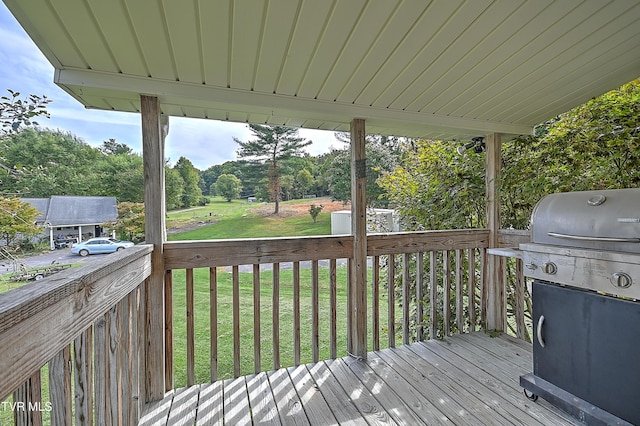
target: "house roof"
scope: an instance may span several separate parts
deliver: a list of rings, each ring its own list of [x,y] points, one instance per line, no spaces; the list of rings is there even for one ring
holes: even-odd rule
[[[139,94],[158,96],[163,114],[346,131],[352,118],[365,118],[368,132],[443,139],[464,138],[497,132],[509,135],[529,133],[535,125],[640,76],[640,2],[633,0],[332,0],[240,0],[182,1],[126,0],[110,2],[95,0],[3,0],[55,68],[55,82],[88,108],[136,112],[140,110]]]
[[[90,225],[102,224],[113,220],[117,218],[118,214],[116,206],[116,199],[113,197],[83,196],[53,196],[49,199],[37,198],[24,198],[22,200],[30,203],[39,210],[42,214],[37,220],[50,224],[52,226],[67,226]]]

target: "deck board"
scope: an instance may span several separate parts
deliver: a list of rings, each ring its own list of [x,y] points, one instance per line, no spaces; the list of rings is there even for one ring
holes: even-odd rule
[[[164,400],[148,405],[139,425],[226,425],[249,424],[316,425],[339,424],[350,425],[411,425],[415,424],[498,425],[570,425],[579,423],[543,401],[535,403],[525,398],[519,385],[519,376],[530,372],[532,367],[531,345],[507,337],[492,338],[483,333],[448,337],[441,341],[432,340],[370,353],[366,361],[348,357],[279,370],[171,391]]]

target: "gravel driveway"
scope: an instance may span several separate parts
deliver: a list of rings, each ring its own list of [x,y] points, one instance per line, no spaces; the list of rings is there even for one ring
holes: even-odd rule
[[[70,254],[70,248],[65,248],[43,253],[41,254],[18,258],[18,261],[24,264],[28,267],[45,266],[53,264],[51,263],[68,264],[81,262],[82,263],[90,262],[95,259],[99,259],[106,255],[96,255],[84,257]],[[5,259],[0,259],[0,274],[10,273],[14,271],[12,261]]]

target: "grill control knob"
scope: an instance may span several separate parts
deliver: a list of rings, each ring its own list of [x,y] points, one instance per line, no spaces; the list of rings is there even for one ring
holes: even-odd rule
[[[612,273],[612,278],[611,282],[614,287],[623,288],[627,288],[631,286],[633,282],[631,276],[623,272]]]
[[[543,272],[547,274],[552,275],[556,274],[557,271],[557,267],[555,263],[551,262],[545,262],[542,266],[542,268]]]

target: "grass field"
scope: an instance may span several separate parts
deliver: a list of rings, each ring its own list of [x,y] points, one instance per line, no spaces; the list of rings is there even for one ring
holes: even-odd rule
[[[280,212],[277,216],[273,214],[273,204],[254,203],[250,204],[245,201],[239,200],[227,201],[220,198],[214,198],[208,205],[192,209],[170,212],[167,215],[168,240],[189,240],[243,238],[252,238],[292,236],[327,235],[331,233],[331,211],[346,208],[339,202],[333,202],[328,198],[320,198],[309,200],[294,200],[280,203]],[[308,211],[309,204],[321,204],[326,207],[314,223]]]

